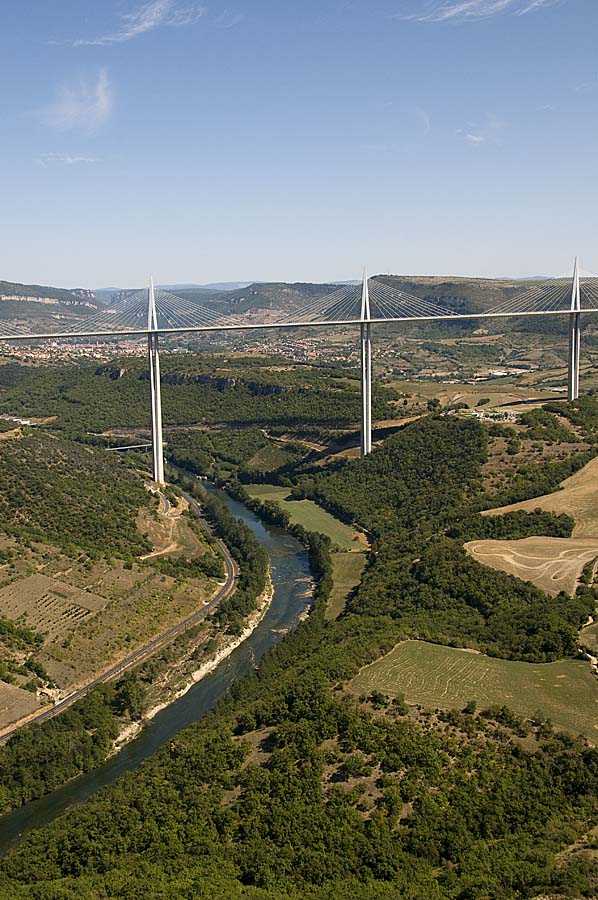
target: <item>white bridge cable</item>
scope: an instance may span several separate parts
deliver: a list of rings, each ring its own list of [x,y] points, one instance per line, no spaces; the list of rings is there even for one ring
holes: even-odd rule
[[[0,321],[0,333],[1,337],[20,336],[30,335],[30,330],[18,325],[13,324],[9,321]]]
[[[167,291],[159,290],[156,293],[156,308],[159,326],[165,321],[167,328],[199,328],[211,326],[218,322],[222,322],[225,317],[221,313],[210,309],[187,298],[182,298]]]
[[[121,333],[125,334],[129,331],[143,330],[147,329],[147,291],[138,291],[122,300],[118,301],[111,306],[87,318],[84,323],[75,323],[61,330],[65,333],[73,332],[78,334],[91,333]]]
[[[288,314],[280,321],[298,321],[302,322],[319,321],[344,321],[348,319],[358,318],[361,293],[361,289],[354,285],[343,285],[328,293],[318,297],[305,306]]]
[[[381,318],[400,319],[407,318],[435,318],[440,317],[444,318],[457,315],[455,312],[444,308],[435,303],[413,295],[373,278],[369,282],[371,315],[372,319]]]
[[[591,309],[594,310],[598,309],[598,278],[594,277],[589,278],[582,278],[580,281],[580,290],[581,308]]]
[[[336,289],[318,297],[305,306],[298,309],[277,320],[277,324],[321,322],[340,322],[352,320],[359,321],[360,315],[362,285],[342,285]]]
[[[487,311],[496,314],[504,313],[509,315],[520,313],[557,311],[561,309],[566,312],[570,307],[572,288],[572,280],[554,279],[528,288]]]

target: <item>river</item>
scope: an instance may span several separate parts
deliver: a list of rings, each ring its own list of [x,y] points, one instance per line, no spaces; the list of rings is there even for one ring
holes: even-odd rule
[[[209,675],[195,685],[182,697],[161,711],[136,738],[99,768],[70,782],[48,795],[19,808],[0,818],[0,855],[18,843],[30,829],[43,827],[61,814],[69,807],[84,800],[99,790],[115,781],[120,775],[137,767],[183,728],[198,720],[215,705],[235,681],[247,673],[286,632],[296,627],[302,615],[312,602],[308,580],[310,575],[307,551],[298,541],[281,528],[264,524],[256,515],[222,491],[203,482],[205,487],[224,501],[232,514],[249,526],[270,556],[274,594],[268,611],[251,636]]]

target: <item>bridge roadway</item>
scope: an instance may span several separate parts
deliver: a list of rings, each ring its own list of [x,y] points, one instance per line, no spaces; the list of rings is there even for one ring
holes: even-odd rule
[[[410,316],[361,319],[355,318],[338,320],[324,319],[313,321],[289,321],[262,323],[228,323],[224,320],[202,325],[189,325],[181,327],[158,327],[154,330],[132,328],[109,329],[97,331],[33,333],[25,334],[0,334],[0,341],[20,341],[93,338],[114,336],[145,337],[149,335],[169,335],[210,332],[249,331],[322,327],[356,327],[365,323],[369,325],[447,321],[454,322],[472,320],[521,318],[555,316],[596,315],[598,311],[598,307],[576,310],[565,309],[557,310],[537,310],[527,311],[474,313],[446,315]]]
[[[226,580],[215,596],[200,610],[193,613],[94,679],[86,685],[71,694],[49,709],[44,710],[6,732],[0,734],[0,744],[6,741],[22,727],[40,723],[60,713],[82,698],[95,686],[115,679],[134,666],[142,662],[182,633],[205,619],[224,600],[231,596],[236,588],[239,574],[237,565],[223,541],[217,540],[217,546],[225,562]],[[183,492],[185,498],[207,532],[212,533],[212,528],[202,515],[199,505],[191,496]]]

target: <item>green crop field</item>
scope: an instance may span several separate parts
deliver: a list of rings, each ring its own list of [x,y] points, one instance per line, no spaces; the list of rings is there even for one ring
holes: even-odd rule
[[[362,573],[366,562],[365,554],[350,552],[332,554],[333,568],[333,576],[334,586],[326,610],[326,619],[331,620],[336,619],[343,610],[350,591],[360,582]]]
[[[364,537],[357,535],[353,528],[344,524],[316,504],[309,500],[295,501],[286,500],[289,494],[289,488],[262,484],[246,485],[246,489],[251,496],[262,501],[272,501],[278,503],[290,516],[293,523],[299,524],[308,530],[322,533],[330,537],[333,544],[342,550],[363,550],[368,548]]]
[[[475,700],[480,708],[496,704],[507,705],[514,713],[530,718],[538,710],[558,727],[577,734],[582,733],[594,742],[598,742],[598,682],[586,661],[566,660],[548,664],[534,664],[502,660],[468,652],[417,641],[407,641],[396,646],[389,654],[362,670],[351,685],[359,693],[368,694],[376,690],[390,696],[404,695],[406,700],[428,708],[461,709],[469,700]]]

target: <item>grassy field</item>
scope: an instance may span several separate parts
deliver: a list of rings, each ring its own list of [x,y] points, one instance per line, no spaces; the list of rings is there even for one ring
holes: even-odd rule
[[[598,557],[598,539],[573,539],[545,537],[531,537],[517,540],[478,540],[465,544],[465,550],[479,562],[485,565],[505,572],[532,583],[548,594],[557,595],[561,590],[573,595],[577,587],[582,570],[587,563]]]
[[[326,610],[326,619],[335,620],[343,610],[350,591],[360,582],[365,563],[365,554],[349,552],[332,554],[333,566],[333,576],[334,586]]]
[[[391,697],[403,694],[406,700],[428,708],[461,709],[469,700],[475,700],[480,708],[496,704],[506,705],[520,716],[531,717],[539,710],[558,727],[577,734],[582,733],[594,742],[598,742],[598,682],[586,661],[566,660],[548,664],[533,664],[495,659],[463,650],[453,649],[417,641],[407,641],[396,646],[389,654],[362,670],[352,683],[354,689],[363,695],[378,690]]]
[[[598,623],[587,626],[580,631],[580,642],[590,650],[592,654],[598,656]]]
[[[272,470],[281,466],[293,459],[293,454],[280,445],[271,444],[257,451],[248,463],[248,468],[263,471]]]
[[[462,402],[474,409],[483,398],[490,401],[483,406],[486,410],[516,403],[536,401],[542,403],[556,399],[562,399],[563,394],[549,390],[539,390],[516,382],[511,378],[501,378],[486,382],[482,382],[477,385],[463,384],[446,384],[430,381],[391,380],[387,385],[403,393],[409,394],[425,402],[436,397],[444,405]],[[497,364],[496,368],[503,368]]]
[[[496,509],[485,511],[482,515],[497,515],[520,509],[530,511],[539,508],[556,513],[566,513],[574,518],[576,523],[573,534],[574,538],[598,538],[598,458],[595,458],[579,471],[562,483],[561,489],[551,494]]]
[[[322,533],[330,537],[333,545],[344,551],[361,551],[367,548],[367,542],[364,536],[359,534],[352,528],[341,522],[316,504],[309,500],[295,501],[286,500],[289,494],[289,488],[270,485],[256,484],[246,486],[246,490],[252,497],[264,501],[268,500],[278,503],[280,507],[289,513],[292,522],[299,524],[308,530]]]

